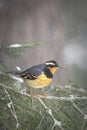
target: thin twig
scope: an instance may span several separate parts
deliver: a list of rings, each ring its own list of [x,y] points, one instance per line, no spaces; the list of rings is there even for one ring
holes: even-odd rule
[[[19,126],[19,124],[16,112],[14,106],[14,104],[9,94],[4,85],[3,84],[3,88],[9,100],[9,103],[7,103],[7,106],[13,116],[16,121],[16,128],[20,127]],[[1,82],[0,84],[1,86]]]

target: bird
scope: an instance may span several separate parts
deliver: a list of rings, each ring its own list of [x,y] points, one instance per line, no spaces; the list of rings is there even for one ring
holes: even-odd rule
[[[54,73],[57,72],[55,71],[61,67],[57,64],[57,62],[53,60],[48,60],[50,61],[47,61],[41,64],[35,65],[23,71],[14,71],[9,73],[14,74],[21,78],[23,78],[24,82],[25,80],[29,86],[29,87],[34,88],[42,88],[46,87],[50,85],[53,79]]]

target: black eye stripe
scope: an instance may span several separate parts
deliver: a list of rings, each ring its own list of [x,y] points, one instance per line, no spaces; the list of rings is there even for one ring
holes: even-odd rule
[[[45,66],[49,67],[53,68],[51,67],[56,67],[56,65],[52,65],[50,64]]]

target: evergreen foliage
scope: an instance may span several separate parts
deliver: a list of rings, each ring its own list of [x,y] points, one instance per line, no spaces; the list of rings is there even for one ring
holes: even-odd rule
[[[28,42],[24,43],[26,42],[20,43],[19,43],[15,44],[17,43],[13,44],[3,47],[0,48],[4,51],[5,55],[6,54],[11,58],[18,58],[22,55],[23,55],[25,49],[37,46],[43,43],[39,42],[35,41],[37,42]]]
[[[44,96],[37,94],[32,98],[29,93],[29,88],[27,85],[27,89],[25,92],[25,83],[19,81],[12,78],[10,75],[6,74],[6,68],[4,64],[0,62],[0,130],[48,130],[87,130],[87,91],[82,88],[77,87],[75,84],[71,83],[63,87],[57,86],[50,86],[44,90],[48,96]],[[6,53],[14,57],[13,51],[7,51]],[[19,50],[15,50],[19,48],[18,46],[14,51],[15,55],[16,55],[15,51],[19,51]],[[8,46],[5,50],[9,50]],[[14,48],[10,46],[10,49]],[[20,51],[22,49],[20,45]]]

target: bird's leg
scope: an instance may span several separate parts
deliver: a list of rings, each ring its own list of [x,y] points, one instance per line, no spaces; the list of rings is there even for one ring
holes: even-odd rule
[[[39,87],[39,91],[41,95],[46,97],[47,96],[45,92],[40,88]]]
[[[32,92],[32,88],[30,86],[30,94],[31,98],[34,98],[35,94]]]

